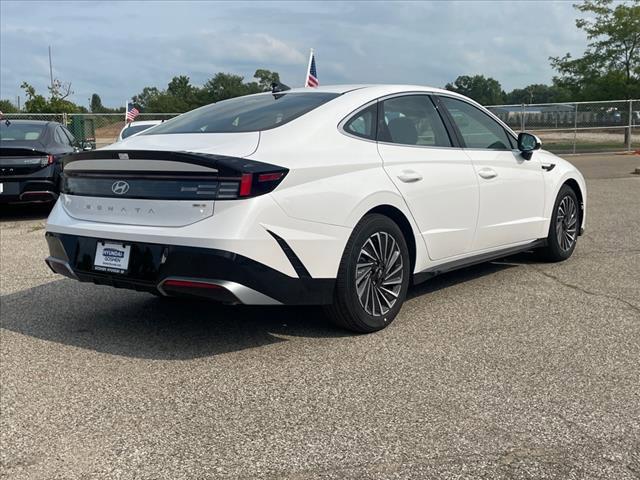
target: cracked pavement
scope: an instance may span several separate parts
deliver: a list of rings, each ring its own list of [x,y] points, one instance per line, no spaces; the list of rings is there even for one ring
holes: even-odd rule
[[[1,314],[0,355],[0,477],[10,479],[327,479],[640,479],[640,177],[628,174],[640,163],[640,156],[601,155],[568,158],[588,177],[588,225],[573,257],[567,262],[545,265],[527,253],[447,274],[414,288],[395,323],[375,335],[350,335],[327,324],[318,308],[246,308],[163,300],[149,295],[74,282],[51,274],[42,261],[46,251],[43,230],[46,211],[22,208],[3,211],[0,221]]]

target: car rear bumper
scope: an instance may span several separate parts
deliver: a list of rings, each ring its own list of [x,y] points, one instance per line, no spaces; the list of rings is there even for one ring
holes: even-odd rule
[[[0,176],[0,182],[2,185],[2,191],[0,194],[0,203],[43,203],[55,201],[58,197],[59,188],[56,175],[55,166],[52,165],[29,175],[15,176]]]
[[[48,232],[46,236],[50,255],[46,260],[47,265],[55,272],[80,281],[155,293],[168,296],[190,296],[203,297],[224,303],[260,305],[274,304],[305,305],[331,304],[335,280],[324,278],[297,278],[288,276],[268,266],[246,257],[229,251],[205,248],[137,242],[124,242],[132,247],[127,273],[118,274],[95,271],[93,265],[98,241],[111,240]],[[120,239],[113,242],[123,243]]]

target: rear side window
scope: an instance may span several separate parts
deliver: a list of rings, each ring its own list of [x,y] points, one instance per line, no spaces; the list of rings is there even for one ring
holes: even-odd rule
[[[230,99],[197,109],[174,118],[141,135],[169,134],[182,133],[224,133],[260,131],[274,128],[287,123],[298,117],[339,96],[337,93],[311,92],[303,93],[258,94]]]
[[[466,148],[495,149],[505,150],[511,149],[511,143],[503,127],[499,123],[477,108],[463,101],[449,97],[440,97],[442,102],[446,107],[463,138]]]
[[[425,146],[452,147],[451,141],[443,122],[431,99],[425,95],[409,95],[387,99],[381,102],[378,132],[378,140],[386,142],[407,145]]]
[[[75,138],[67,128],[63,127],[62,128],[63,132],[64,132],[68,139],[71,145],[75,145],[76,144],[76,140]]]
[[[58,126],[55,130],[55,138],[56,142],[65,145],[70,145],[69,139],[62,130],[62,128]]]
[[[375,140],[376,135],[377,113],[377,104],[374,104],[359,112],[346,122],[343,127],[344,131],[353,135],[364,138]]]

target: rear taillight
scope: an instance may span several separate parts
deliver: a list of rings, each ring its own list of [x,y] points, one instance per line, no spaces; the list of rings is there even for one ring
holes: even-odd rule
[[[249,173],[247,174],[242,174],[240,182],[239,192],[238,196],[242,197],[246,197],[251,195],[253,175]]]
[[[44,167],[50,165],[54,163],[54,156],[52,155],[47,155],[46,157],[42,157],[41,162],[41,166]]]
[[[277,172],[259,173],[255,174],[249,173],[242,174],[240,181],[238,197],[243,198],[256,196],[271,192],[278,186],[285,176],[288,170],[282,170]]]

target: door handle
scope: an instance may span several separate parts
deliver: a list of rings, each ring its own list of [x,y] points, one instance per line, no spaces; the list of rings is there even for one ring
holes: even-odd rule
[[[478,174],[479,176],[485,179],[490,179],[494,178],[498,176],[498,173],[494,170],[490,168],[484,168],[480,170],[479,169]]]
[[[399,179],[403,182],[407,183],[411,183],[419,181],[423,179],[422,174],[421,176],[418,172],[411,170],[404,170],[398,175],[398,179]]]

